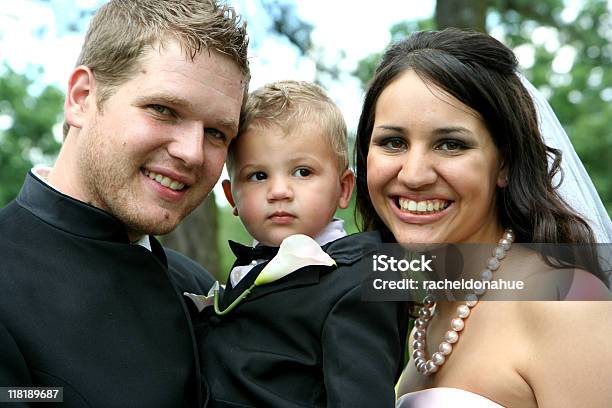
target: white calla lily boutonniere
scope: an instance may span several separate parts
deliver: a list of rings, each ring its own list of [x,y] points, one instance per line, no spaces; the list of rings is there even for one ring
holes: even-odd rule
[[[316,241],[307,235],[299,234],[288,236],[283,240],[275,257],[268,262],[252,285],[247,289],[233,302],[223,311],[219,310],[218,299],[219,286],[217,281],[212,289],[214,298],[214,305],[215,313],[219,315],[224,315],[228,313],[245,298],[250,294],[254,287],[272,283],[306,266],[319,265],[331,266],[336,264],[334,260],[326,253],[324,252]]]

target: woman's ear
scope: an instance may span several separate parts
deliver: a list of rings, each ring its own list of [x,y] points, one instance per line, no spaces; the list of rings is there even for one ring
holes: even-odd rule
[[[89,108],[95,107],[95,103],[92,99],[94,96],[95,79],[90,68],[82,65],[75,68],[70,77],[64,107],[64,112],[66,123],[71,126],[77,128],[82,128]]]
[[[228,179],[226,179],[222,181],[222,187],[226,198],[233,209],[232,211],[233,215],[238,216],[238,211],[233,198],[231,191],[231,181]]]
[[[338,208],[344,209],[349,206],[352,194],[355,184],[355,176],[351,169],[346,169],[340,178],[341,194],[338,203]]]
[[[496,183],[499,188],[503,188],[507,187],[509,182],[508,177],[508,170],[506,164],[502,162],[502,164],[500,170],[498,174],[497,182]]]

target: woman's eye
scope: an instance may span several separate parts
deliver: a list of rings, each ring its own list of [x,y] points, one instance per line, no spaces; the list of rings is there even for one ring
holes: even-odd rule
[[[222,132],[217,129],[213,128],[206,128],[204,132],[214,139],[216,139],[225,142],[227,139],[226,135]]]
[[[462,142],[458,140],[448,140],[442,142],[437,145],[436,149],[439,150],[450,152],[456,152],[462,150],[466,147],[465,143]]]
[[[298,177],[307,177],[312,174],[311,170],[310,170],[306,168],[299,168],[294,171],[294,175]]]
[[[394,137],[390,138],[385,138],[379,141],[377,144],[382,147],[388,150],[393,151],[397,151],[402,150],[406,148],[406,144],[404,140],[401,138],[397,137]]]
[[[249,174],[248,180],[254,181],[258,181],[265,180],[267,177],[266,173],[261,171],[257,172],[255,172],[250,175]]]

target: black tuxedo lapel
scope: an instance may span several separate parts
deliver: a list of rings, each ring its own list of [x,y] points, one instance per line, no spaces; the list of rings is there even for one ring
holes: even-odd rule
[[[248,302],[266,295],[296,287],[317,284],[322,273],[328,273],[336,269],[336,266],[315,266],[311,265],[299,269],[276,281],[253,288],[250,294],[241,302]],[[267,263],[267,262],[255,266],[238,284],[236,287],[231,287],[231,282],[228,278],[227,286],[221,297],[221,303],[223,309],[228,306],[253,284]]]
[[[317,284],[321,274],[333,272],[336,268],[336,266],[315,265],[317,266],[310,265],[295,271],[277,281],[255,287],[247,298],[246,301],[252,300],[277,292],[300,286],[305,286]]]

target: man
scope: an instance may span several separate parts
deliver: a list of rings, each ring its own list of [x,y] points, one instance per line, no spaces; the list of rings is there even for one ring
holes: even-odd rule
[[[77,66],[70,76],[65,105],[65,140],[53,170],[29,172],[19,196],[0,212],[0,387],[63,387],[64,406],[145,407],[202,406],[202,389],[193,330],[181,292],[206,293],[212,279],[192,261],[162,247],[151,235],[168,233],[207,196],[220,176],[228,144],[237,132],[241,105],[249,80],[246,31],[233,11],[210,0],[112,0],[99,10],[92,20]]]

